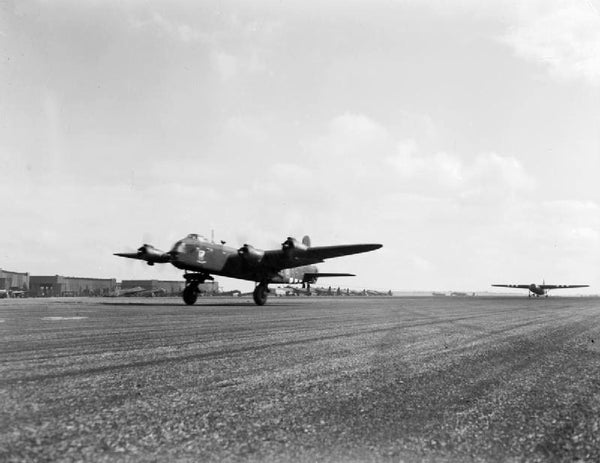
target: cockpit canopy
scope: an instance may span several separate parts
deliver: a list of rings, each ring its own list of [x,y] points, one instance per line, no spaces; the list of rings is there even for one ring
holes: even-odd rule
[[[189,234],[188,234],[186,238],[183,239],[186,240],[192,240],[204,242],[208,242],[208,240],[203,236],[199,234],[193,233]]]
[[[186,249],[192,248],[192,249],[197,247],[199,243],[208,243],[208,240],[204,236],[197,234],[193,233],[186,236],[186,237],[176,242],[173,246],[170,252],[173,255],[177,255],[183,252],[186,252]]]

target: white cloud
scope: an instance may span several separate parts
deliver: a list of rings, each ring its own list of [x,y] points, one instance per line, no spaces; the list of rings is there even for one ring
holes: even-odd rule
[[[200,41],[209,41],[209,38],[198,30],[187,24],[183,23],[179,23],[172,21],[155,11],[151,15],[149,19],[133,19],[131,22],[134,27],[143,29],[146,28],[152,28],[172,39],[185,43],[190,43]]]
[[[465,192],[467,196],[481,196],[482,194],[489,193],[499,194],[503,196],[510,196],[518,192],[526,191],[532,189],[535,185],[535,180],[525,169],[523,165],[515,158],[510,156],[503,156],[496,153],[484,153],[477,156],[474,163],[466,168],[465,176],[468,178],[468,185]]]
[[[518,191],[528,190],[533,187],[534,181],[517,159],[509,156],[502,156],[495,153],[483,153],[477,156],[474,161],[466,162],[457,155],[442,151],[432,154],[422,153],[414,139],[408,139],[397,142],[395,153],[386,157],[387,163],[392,166],[394,170],[404,183],[404,188],[414,191],[427,191],[434,196],[451,192],[459,195],[461,199],[477,198],[481,199],[482,195],[489,196],[502,196],[511,195]]]
[[[236,115],[238,116],[232,116],[227,119],[224,126],[227,136],[233,138],[241,138],[245,144],[248,140],[259,143],[265,143],[268,139],[269,135],[265,127],[266,123],[258,118],[249,118],[251,117]]]
[[[540,208],[543,216],[539,220],[547,225],[549,231],[548,233],[557,244],[572,250],[576,249],[590,251],[597,255],[600,250],[600,206],[592,201],[585,201],[562,200],[558,201],[547,201],[542,203]]]
[[[567,0],[544,0],[523,3],[518,10],[517,24],[509,29],[501,40],[511,46],[519,56],[538,62],[547,68],[551,74],[561,79],[583,79],[593,85],[600,85],[600,15],[590,2]]]
[[[211,66],[219,75],[225,81],[238,77],[240,73],[253,74],[260,74],[268,71],[265,54],[266,50],[270,49],[281,29],[281,24],[277,21],[264,20],[258,21],[254,19],[242,20],[238,14],[234,12],[224,13],[214,12],[204,15],[190,15],[188,23],[175,20],[154,11],[142,18],[134,18],[130,22],[136,29],[149,30],[175,41],[185,44],[199,43],[207,47]]]
[[[286,162],[284,163],[276,163],[269,168],[270,175],[278,179],[283,181],[286,185],[298,183],[301,185],[307,184],[312,178],[313,174],[309,168],[293,163]]]
[[[213,63],[213,67],[217,70],[222,79],[227,80],[231,79],[238,74],[239,66],[239,61],[234,55],[227,53],[223,51],[213,51],[211,55],[211,62]]]
[[[331,122],[330,126],[333,135],[349,140],[352,143],[364,143],[372,141],[376,141],[381,138],[386,138],[388,134],[385,128],[365,115],[352,113],[346,113],[336,117]]]
[[[458,0],[450,2],[438,0],[405,0],[404,3],[427,7],[437,14],[472,18],[488,18],[501,22],[505,32],[500,34],[500,41],[514,49],[515,53],[520,57],[540,64],[555,78],[561,80],[583,80],[594,86],[600,85],[600,14],[594,0],[498,0],[491,2],[483,2],[476,0]]]

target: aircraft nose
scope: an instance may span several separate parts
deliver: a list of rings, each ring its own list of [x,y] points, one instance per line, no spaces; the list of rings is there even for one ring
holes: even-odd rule
[[[169,253],[172,257],[176,257],[183,252],[183,245],[181,242],[177,242],[172,248],[169,252]]]

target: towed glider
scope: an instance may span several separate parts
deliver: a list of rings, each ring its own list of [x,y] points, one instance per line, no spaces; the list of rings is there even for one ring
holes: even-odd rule
[[[546,285],[545,282],[540,285],[534,283],[522,285],[506,284],[493,284],[490,286],[497,287],[516,288],[528,290],[528,298],[533,296],[537,297],[543,296],[548,297],[548,290],[558,289],[579,288],[589,287],[589,285]]]

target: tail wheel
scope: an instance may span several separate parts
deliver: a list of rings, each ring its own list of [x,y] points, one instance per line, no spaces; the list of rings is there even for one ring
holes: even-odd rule
[[[255,304],[261,306],[265,304],[267,300],[268,294],[268,286],[265,284],[260,283],[262,284],[257,285],[253,293],[253,297]]]
[[[192,305],[196,302],[198,295],[197,289],[193,285],[190,285],[186,286],[183,292],[183,299],[186,305]]]

